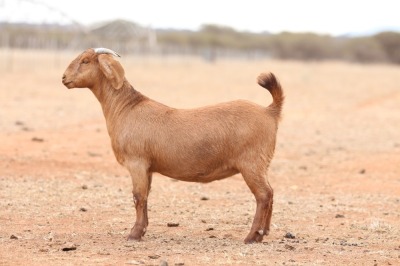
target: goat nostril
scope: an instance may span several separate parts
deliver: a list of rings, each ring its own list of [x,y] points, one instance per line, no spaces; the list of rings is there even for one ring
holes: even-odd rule
[[[63,81],[66,77],[66,76],[65,73],[62,77]]]

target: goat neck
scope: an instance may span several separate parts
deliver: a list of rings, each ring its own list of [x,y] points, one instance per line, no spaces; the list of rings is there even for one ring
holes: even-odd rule
[[[139,92],[135,90],[131,84],[126,80],[124,80],[124,83],[121,89],[116,90],[109,85],[105,78],[104,81],[100,81],[99,84],[92,87],[91,90],[96,97],[100,103],[105,117],[107,121],[111,120],[117,117],[122,113],[131,109],[136,105],[145,99],[146,97]]]

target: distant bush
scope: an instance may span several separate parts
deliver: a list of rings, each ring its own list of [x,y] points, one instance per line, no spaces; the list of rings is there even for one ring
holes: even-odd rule
[[[373,62],[387,62],[388,60],[387,54],[381,44],[375,38],[371,37],[359,37],[357,38],[351,38],[346,41],[343,45],[341,56],[341,58],[346,60],[364,63]]]
[[[379,42],[383,49],[389,62],[400,64],[400,33],[394,32],[382,32],[372,37]]]
[[[118,20],[91,31],[66,27],[0,24],[0,46],[20,48],[49,49],[82,49],[101,45],[112,47],[122,53],[140,53],[187,54],[203,56],[207,60],[213,61],[219,57],[273,58],[303,60],[343,60],[366,63],[373,62],[391,63],[400,64],[400,33],[394,32],[384,32],[368,37],[336,37],[311,33],[298,33],[284,32],[277,34],[238,31],[230,27],[215,25],[203,25],[198,31],[182,30],[154,30],[142,27],[132,22]]]

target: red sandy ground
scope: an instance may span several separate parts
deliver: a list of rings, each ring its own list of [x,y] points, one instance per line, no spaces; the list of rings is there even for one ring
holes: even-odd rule
[[[260,244],[244,245],[243,240],[250,228],[255,209],[255,201],[240,175],[208,184],[178,182],[160,175],[155,175],[149,201],[149,228],[142,242],[127,242],[126,238],[135,219],[130,176],[114,159],[99,104],[88,90],[66,90],[61,83],[61,76],[66,66],[77,54],[69,54],[52,61],[52,54],[26,55],[15,52],[12,69],[1,69],[0,92],[0,265],[162,265],[353,265],[400,265],[400,68],[393,66],[371,65],[367,66],[338,63],[305,63],[270,61],[219,61],[212,65],[195,59],[148,58],[121,58],[128,79],[141,92],[159,101],[178,107],[192,107],[243,97],[267,106],[271,97],[256,85],[255,79],[260,71],[273,71],[280,79],[287,95],[276,152],[269,175],[275,194],[271,234]],[[45,58],[44,63],[35,64],[37,58]],[[168,227],[166,223],[179,223],[178,227]],[[290,232],[295,238],[283,237]]]

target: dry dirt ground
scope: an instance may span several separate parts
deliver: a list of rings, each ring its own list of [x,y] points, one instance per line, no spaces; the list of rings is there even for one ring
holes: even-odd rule
[[[396,66],[351,64],[338,62],[308,63],[285,61],[261,61],[221,60],[211,64],[195,58],[148,58],[124,57],[120,60],[126,70],[127,79],[142,93],[166,104],[183,108],[193,107],[241,98],[265,105],[270,104],[271,96],[256,84],[256,76],[263,71],[273,71],[280,80],[287,96],[283,110],[284,116],[279,130],[277,148],[268,176],[275,193],[271,234],[260,244],[244,245],[243,240],[250,228],[255,209],[255,201],[240,175],[208,184],[178,182],[160,175],[155,175],[149,201],[149,228],[142,242],[129,242],[125,240],[135,219],[130,176],[114,159],[100,106],[88,89],[67,90],[61,83],[61,76],[68,63],[79,53],[39,53],[7,50],[0,53],[0,265],[322,265],[400,265],[400,68]],[[177,223],[178,227],[168,227],[167,223]]]

